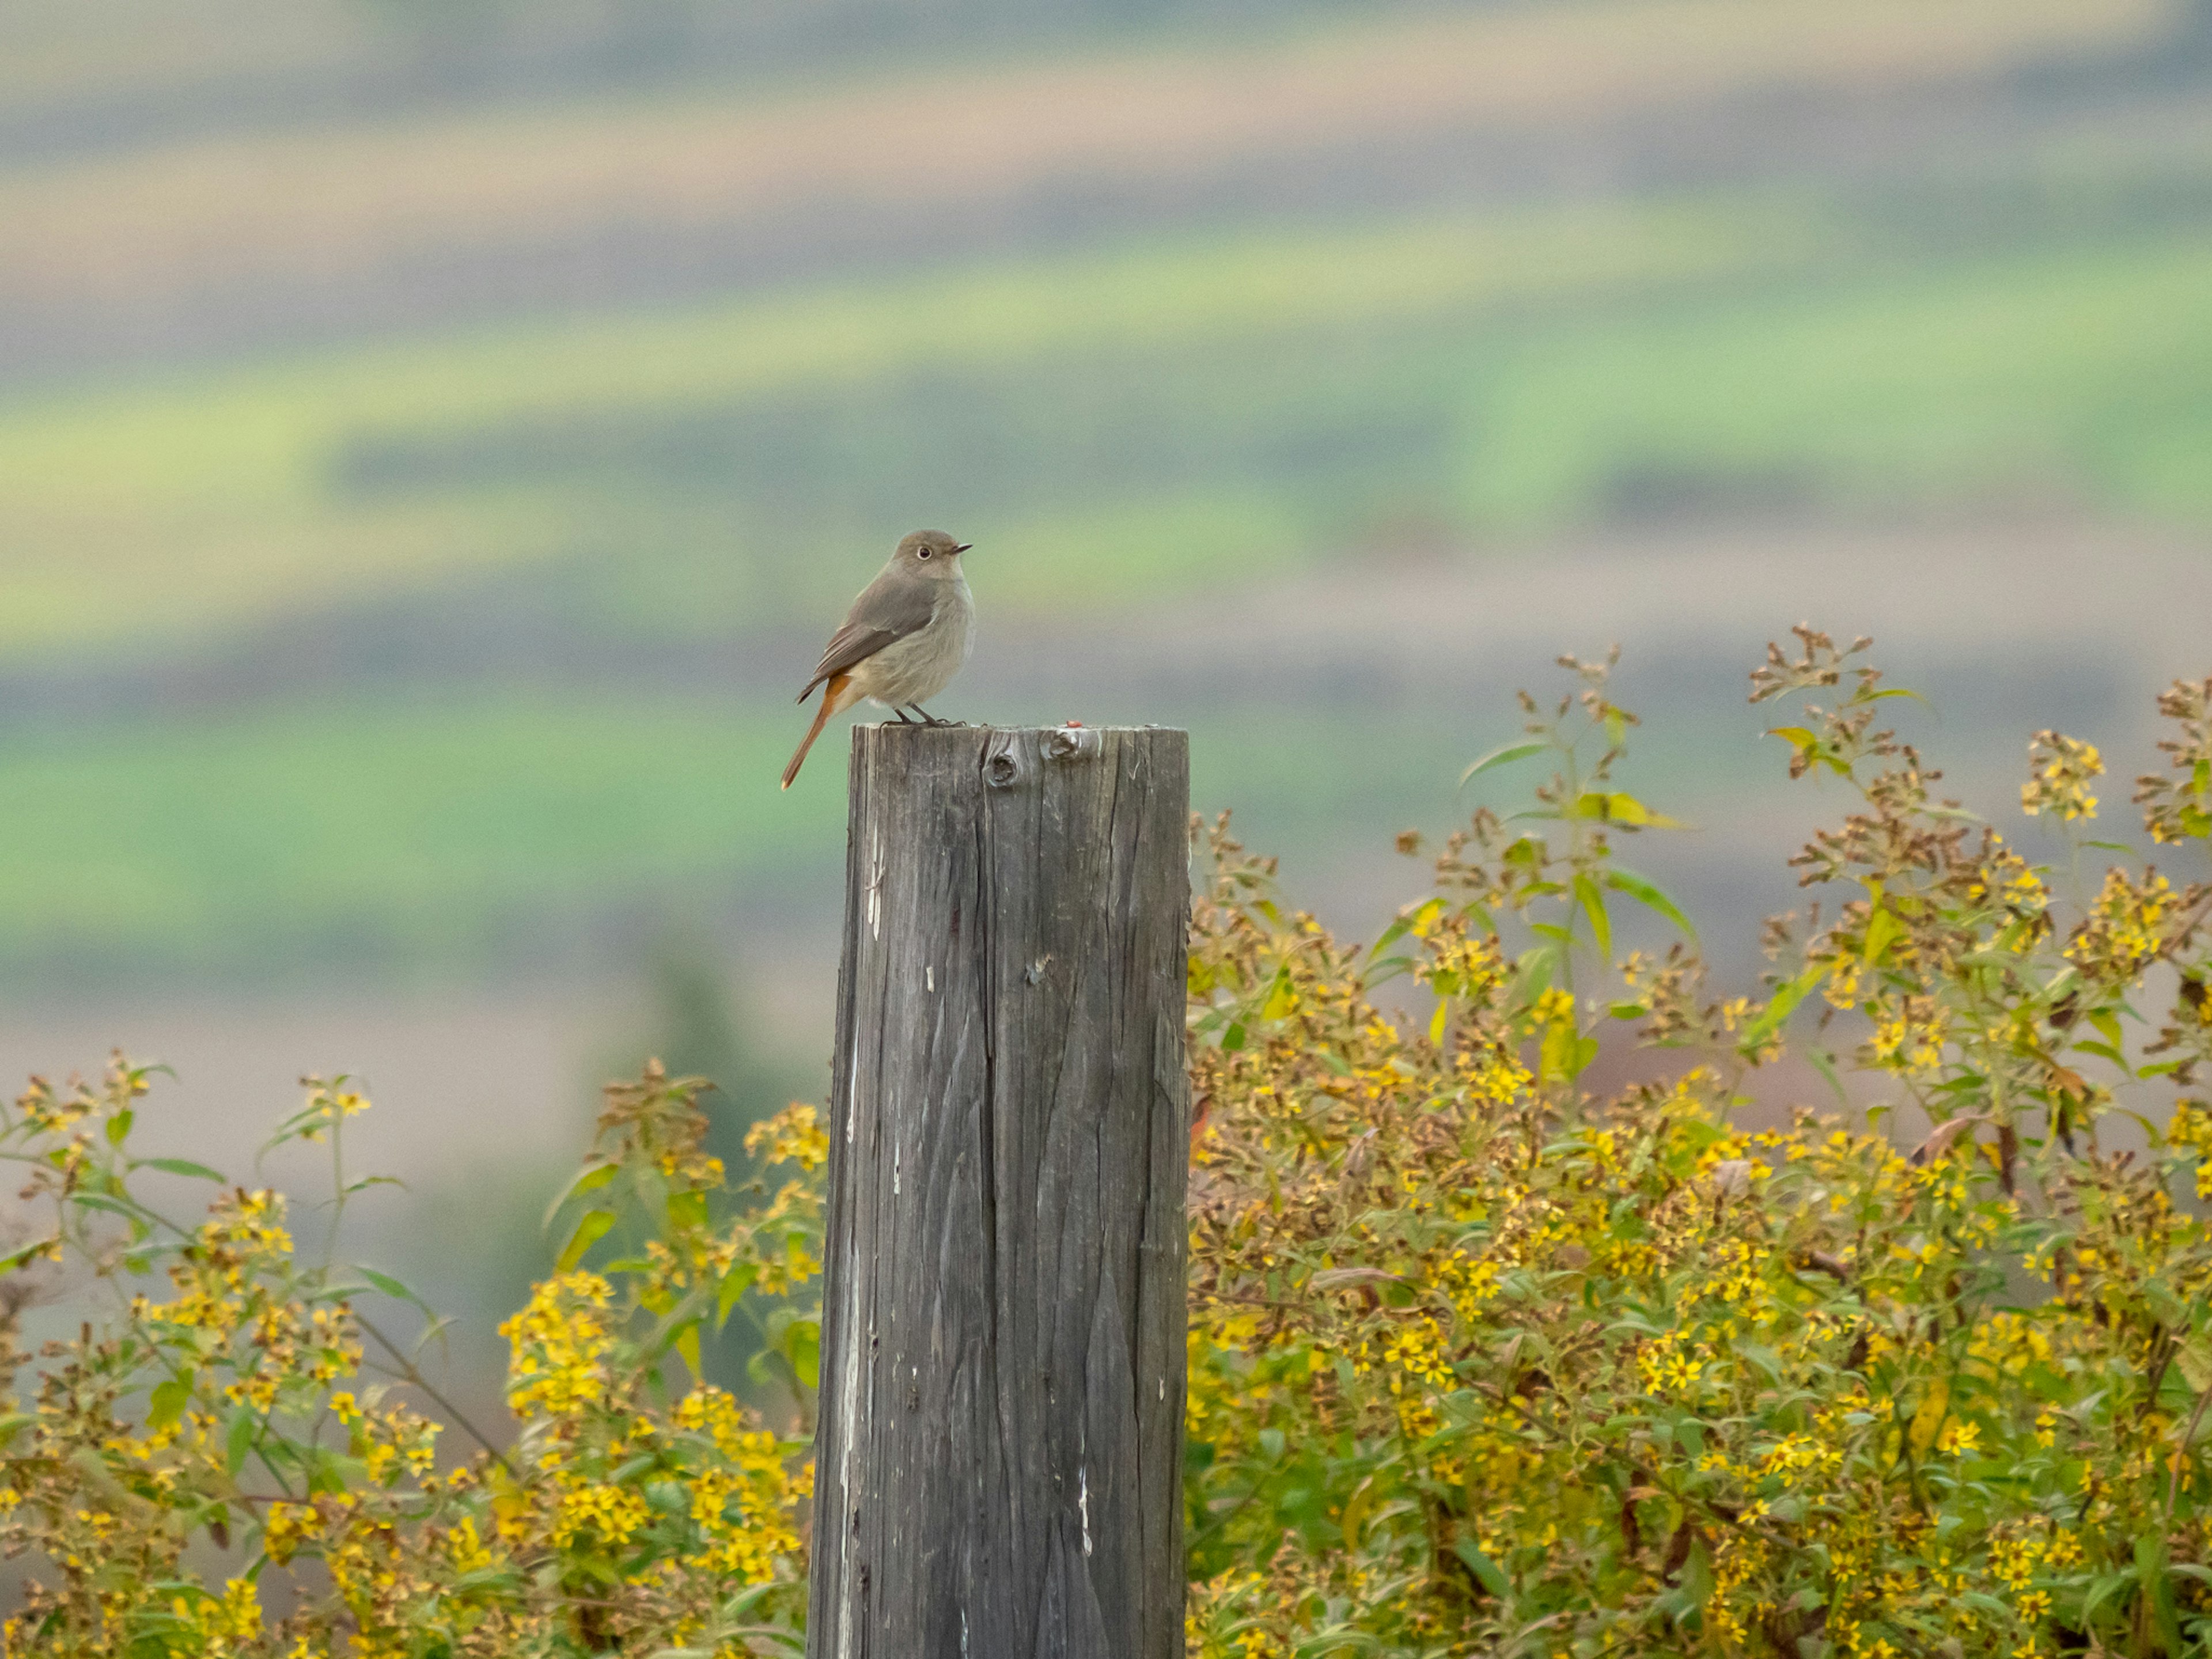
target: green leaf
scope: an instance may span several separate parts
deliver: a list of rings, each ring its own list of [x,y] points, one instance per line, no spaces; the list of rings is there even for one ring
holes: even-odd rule
[[[2138,1581],[2144,1600],[2153,1613],[2164,1652],[2172,1653],[2180,1651],[2179,1616],[2167,1567],[2167,1550],[2164,1540],[2140,1535],[2134,1543]]]
[[[1612,866],[1601,876],[1602,884],[1638,901],[1673,923],[1694,943],[1697,937],[1695,930],[1673,901],[1649,878],[1623,866]]]
[[[559,1255],[556,1265],[556,1273],[566,1273],[573,1269],[593,1244],[614,1225],[617,1218],[613,1211],[604,1209],[592,1209],[580,1217]]]
[[[1522,741],[1502,745],[1480,758],[1463,772],[1459,782],[1462,788],[1474,779],[1490,770],[1544,751],[1550,746],[1547,740],[1537,739]]]
[[[380,1292],[392,1298],[408,1303],[428,1314],[434,1313],[421,1297],[401,1281],[392,1276],[366,1267],[359,1267],[356,1270]]]
[[[1863,955],[1863,961],[1869,966],[1878,966],[1882,955],[1891,942],[1905,931],[1903,925],[1887,905],[1877,901],[1867,925]]]
[[[148,1431],[156,1432],[172,1426],[180,1420],[191,1398],[192,1387],[191,1374],[185,1377],[167,1379],[155,1386],[151,1392],[146,1425]]]
[[[1599,952],[1609,963],[1613,956],[1609,921],[1601,891],[1595,879],[1586,872],[1574,877],[1574,891],[1584,914],[1589,921]]]
[[[1571,1022],[1562,1019],[1547,1027],[1540,1046],[1539,1072],[1546,1080],[1569,1080],[1579,1075],[1595,1057],[1598,1046],[1595,1040],[1579,1037]]]
[[[135,1112],[126,1109],[118,1112],[106,1121],[105,1131],[106,1137],[111,1146],[120,1146],[127,1137],[135,1120]]]
[[[2104,1575],[2094,1580],[2082,1602],[2081,1616],[2085,1622],[2106,1601],[2129,1589],[2135,1582],[2135,1575],[2128,1571]]]
[[[736,1304],[758,1277],[757,1264],[741,1262],[732,1267],[723,1278],[718,1291],[717,1302],[717,1326],[726,1323]]]
[[[2177,1365],[2191,1390],[2201,1395],[2212,1387],[2212,1334],[2199,1332],[2180,1347],[2175,1357]]]
[[[666,1205],[670,1224],[675,1228],[703,1229],[708,1225],[709,1218],[707,1201],[703,1193],[691,1191],[672,1194]]]
[[[821,1330],[819,1319],[799,1318],[792,1321],[783,1334],[782,1350],[799,1381],[809,1389],[819,1387]]]
[[[696,1378],[702,1373],[699,1322],[695,1321],[682,1328],[675,1335],[675,1346]]]
[[[568,1182],[547,1207],[542,1224],[542,1230],[550,1231],[555,1218],[562,1208],[571,1198],[598,1190],[611,1182],[617,1172],[618,1165],[612,1164],[588,1164]]]
[[[225,1176],[204,1165],[185,1159],[170,1158],[156,1158],[134,1161],[132,1168],[149,1168],[180,1176],[211,1181],[219,1185],[228,1185],[228,1180]]]
[[[1702,1540],[1693,1543],[1682,1572],[1681,1585],[1689,1606],[1694,1608],[1702,1608],[1710,1600],[1717,1585],[1708,1553]]]
[[[1650,828],[1687,828],[1681,821],[1656,811],[1626,793],[1584,792],[1566,811],[1565,817],[1581,819],[1592,819],[1615,823],[1632,829]]]
[[[1805,969],[1801,975],[1778,987],[1763,1012],[1744,1033],[1738,1048],[1747,1049],[1754,1048],[1779,1028],[1802,1000],[1826,978],[1830,969],[1828,963],[1822,963]]]
[[[258,1420],[252,1409],[240,1409],[234,1416],[226,1439],[226,1466],[228,1475],[234,1480],[244,1467],[257,1437]]]
[[[1487,1592],[1502,1601],[1510,1598],[1510,1584],[1503,1571],[1471,1540],[1462,1538],[1455,1542],[1454,1550]]]
[[[1421,913],[1433,908],[1441,908],[1442,901],[1432,899],[1417,909],[1401,915],[1388,927],[1370,947],[1369,953],[1370,958],[1378,957],[1391,945],[1411,931]]]

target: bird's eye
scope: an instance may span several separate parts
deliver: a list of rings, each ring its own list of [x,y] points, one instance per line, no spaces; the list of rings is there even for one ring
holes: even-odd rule
[[[932,556],[933,550],[927,547],[924,547],[917,550],[917,556],[926,560]]]

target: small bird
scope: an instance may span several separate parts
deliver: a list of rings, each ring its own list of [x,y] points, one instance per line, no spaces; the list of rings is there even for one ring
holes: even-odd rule
[[[921,705],[945,689],[963,662],[972,644],[973,603],[960,559],[971,547],[939,531],[917,531],[902,538],[881,574],[859,595],[798,699],[802,704],[818,684],[823,691],[813,723],[782,774],[782,787],[788,790],[830,715],[866,697],[891,709],[904,724],[910,708],[928,726],[946,725]]]

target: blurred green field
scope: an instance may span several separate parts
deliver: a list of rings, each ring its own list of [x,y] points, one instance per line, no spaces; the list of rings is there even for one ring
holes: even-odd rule
[[[993,603],[1016,610],[1116,604],[1142,584],[1192,586],[1278,568],[1411,516],[1487,538],[1516,538],[1661,506],[1883,510],[1984,499],[2025,481],[2107,510],[2206,520],[2212,472],[2199,463],[2212,402],[2212,238],[2190,228],[1913,261],[1845,212],[1751,199],[1536,212],[1499,219],[1195,242],[563,325],[524,325],[18,400],[0,410],[0,533],[15,550],[0,650],[22,656],[210,632],[526,571],[611,623],[684,633],[816,621],[909,521],[952,524],[994,553]]]
[[[4,637],[16,656],[121,662],[147,640],[276,621],[377,596],[424,605],[489,571],[565,598],[570,623],[642,641],[787,623],[811,635],[908,520],[939,520],[971,535],[987,615],[1115,607],[1269,574],[1413,514],[1499,542],[1670,507],[1878,514],[2020,496],[2212,524],[2212,236],[2190,228],[1910,261],[1842,213],[1743,200],[1177,245],[562,327],[524,326],[20,400],[0,416],[0,520],[18,554]],[[496,967],[542,951],[529,919],[578,904],[635,918],[726,890],[825,878],[835,789],[778,798],[772,783],[799,717],[781,702],[579,684],[570,690],[358,690],[185,716],[71,723],[0,739],[0,798],[18,804],[0,877],[0,962],[71,965],[91,977],[308,963],[403,975],[434,963]],[[1440,715],[1375,734],[1353,718],[1311,728],[1296,774],[1229,719],[1200,798],[1253,805],[1289,834],[1348,791],[1421,799],[1480,734]]]
[[[64,737],[0,741],[0,788],[14,805],[0,884],[7,951],[42,960],[58,983],[76,974],[151,981],[204,967],[264,974],[312,968],[339,980],[401,975],[425,961],[509,968],[543,947],[526,923],[535,907],[587,885],[610,912],[668,904],[736,868],[772,884],[837,835],[830,790],[778,798],[775,782],[792,736],[767,710],[601,693],[585,697],[337,700],[229,714],[74,727]]]
[[[1111,455],[1147,426],[1157,450],[1226,428],[1249,449],[1371,420],[1429,381],[1402,418],[1419,422],[1462,393],[1432,352],[1437,334],[1486,347],[1509,319],[1811,260],[1820,228],[1796,210],[1691,207],[1544,212],[1511,219],[1209,240],[611,319],[544,324],[194,374],[0,405],[0,535],[19,551],[0,649],[21,650],[248,621],[495,567],[582,556],[613,590],[674,552],[683,586],[705,565],[743,561],[769,582],[771,613],[809,615],[845,586],[892,525],[942,518],[1022,553],[1007,574],[1048,597],[1104,532],[1125,547],[1157,517],[1170,550],[1220,538],[1255,556],[1291,526],[1235,507],[1237,457],[1159,470],[1151,452]],[[735,614],[709,585],[672,612],[714,626],[775,618]]]
[[[1702,306],[1538,343],[1499,377],[1480,410],[1467,508],[1477,524],[1552,526],[1583,515],[1626,480],[1760,483],[1810,508],[2076,501],[2104,511],[2212,521],[2212,235],[2189,234],[1897,273],[1852,287],[1814,285],[1720,308]]]
[[[31,964],[50,990],[76,981],[155,984],[205,973],[276,982],[299,974],[341,982],[555,968],[575,936],[545,916],[638,945],[738,906],[823,915],[834,910],[843,816],[842,740],[824,744],[799,788],[783,794],[776,778],[805,720],[791,705],[593,693],[309,703],[236,715],[75,727],[64,741],[0,741],[0,794],[16,805],[0,871],[0,979]],[[1271,836],[1313,844],[1378,800],[1426,799],[1429,821],[1445,820],[1461,751],[1511,719],[1504,706],[1480,711],[1430,708],[1378,726],[1364,710],[1299,710],[1299,766],[1285,773],[1279,711],[1255,706],[1195,711],[1198,799],[1214,811],[1231,804]],[[577,921],[576,894],[591,893],[595,913]],[[1387,853],[1387,831],[1377,827],[1372,853]]]

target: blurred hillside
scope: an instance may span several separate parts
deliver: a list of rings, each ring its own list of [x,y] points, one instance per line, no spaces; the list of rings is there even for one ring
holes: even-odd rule
[[[2191,611],[2212,510],[2212,4],[2202,0],[1579,0],[1522,4],[632,0],[40,2],[0,10],[0,784],[11,808],[0,850],[0,1055],[64,1065],[92,1030],[173,1029],[172,1010],[342,999],[570,996],[637,979],[677,919],[741,953],[797,1054],[818,1042],[842,800],[834,758],[784,798],[773,781],[803,719],[788,701],[832,618],[902,529],[935,522],[972,539],[983,641],[947,713],[1017,720],[1151,719],[1194,728],[1200,804],[1227,805],[1355,933],[1416,877],[1381,852],[1401,823],[1449,824],[1455,768],[1511,726],[1509,694],[1560,651],[1629,646],[1623,686],[1668,737],[1652,787],[1709,830],[1652,857],[1747,915],[1790,890],[1742,879],[1741,826],[1778,798],[1739,706],[1742,666],[1798,616],[1887,635],[1905,677],[1939,692],[1958,745],[2062,720],[2135,734],[2161,676],[2201,669]]]

